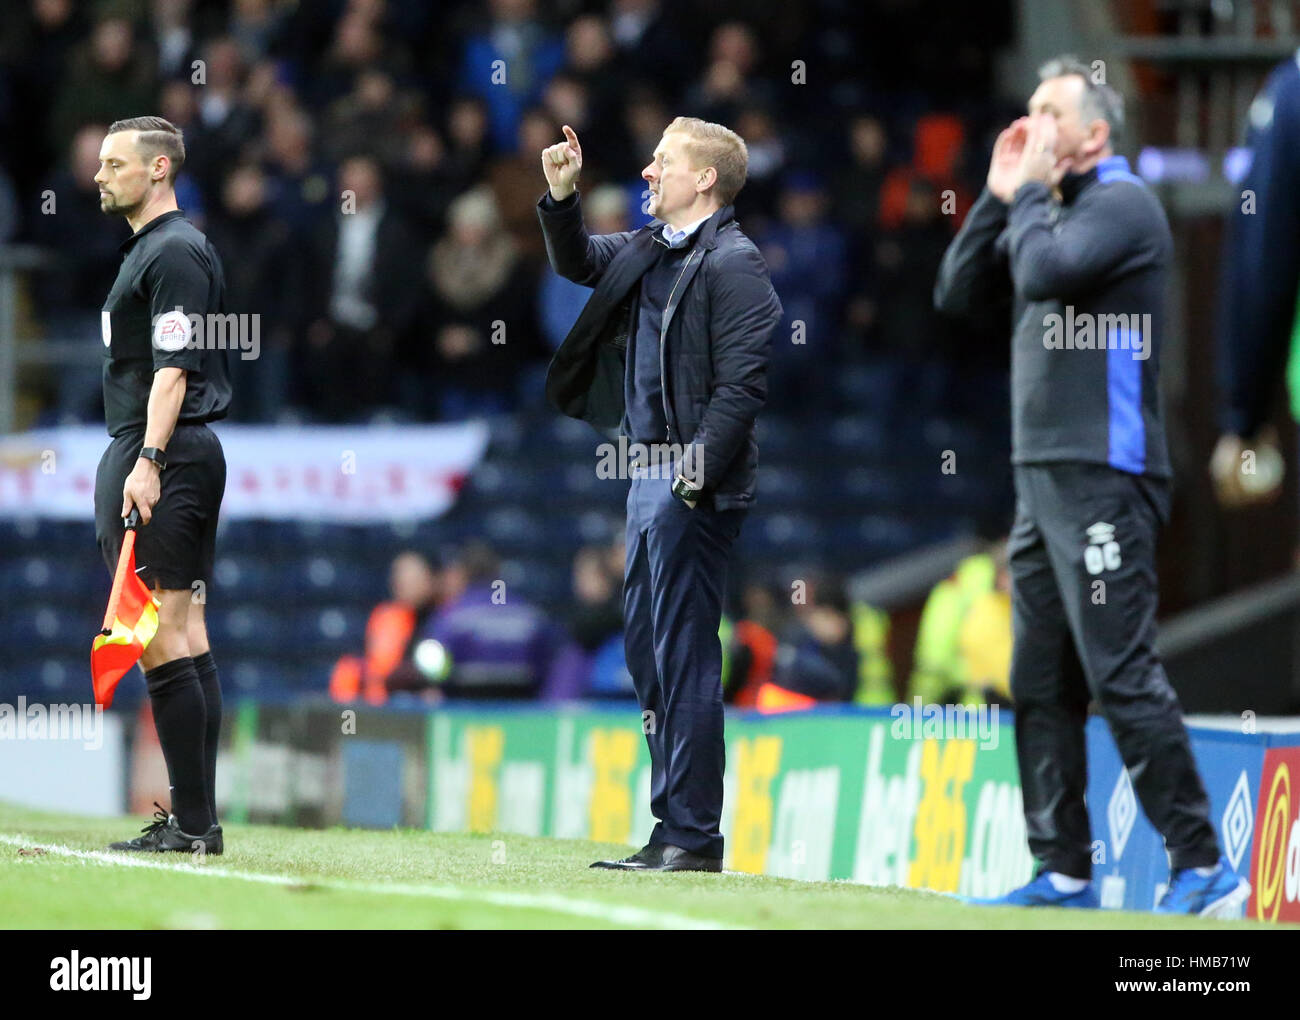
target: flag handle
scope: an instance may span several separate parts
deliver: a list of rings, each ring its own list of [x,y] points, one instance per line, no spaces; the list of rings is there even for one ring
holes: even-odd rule
[[[135,529],[139,522],[139,508],[133,507],[131,513],[124,521],[125,533],[123,543],[101,631],[102,636],[111,636],[113,623],[116,616],[123,586],[125,582],[127,568],[132,556],[135,537]]]

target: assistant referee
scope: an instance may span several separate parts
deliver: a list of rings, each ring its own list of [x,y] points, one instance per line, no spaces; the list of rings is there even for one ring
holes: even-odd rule
[[[158,630],[142,659],[155,725],[169,775],[172,805],[134,839],[110,845],[110,850],[222,853],[223,841],[215,810],[215,767],[222,709],[221,691],[206,632],[204,612],[226,471],[221,443],[206,423],[226,416],[231,394],[224,347],[206,349],[207,324],[223,312],[224,280],[221,262],[214,248],[178,209],[173,185],[186,156],[181,130],[160,117],[138,117],[113,123],[101,147],[97,181],[102,212],[124,216],[134,232],[122,245],[123,261],[101,314],[104,349],[103,389],[107,428],[112,440],[98,466],[95,492],[96,538],[111,573],[116,565],[124,534],[124,519],[136,507],[141,518],[135,546],[138,572],[160,601]]]
[[[1177,699],[1155,649],[1157,600],[1156,539],[1170,511],[1170,471],[1157,386],[1173,240],[1161,204],[1111,145],[1123,122],[1121,97],[1074,58],[1059,58],[1045,65],[1025,116],[998,137],[985,189],[944,257],[934,294],[939,309],[960,315],[1014,300],[1016,324],[1012,342],[1013,454],[1017,509],[1008,549],[1012,583],[1014,647],[1011,675],[1017,754],[1029,846],[1041,869],[1033,882],[996,902],[1028,906],[1097,907],[1091,882],[1093,851],[1086,804],[1085,720],[1092,699],[1106,719],[1145,815],[1164,838],[1172,873],[1159,912],[1230,915],[1244,909],[1249,887],[1221,854]]]

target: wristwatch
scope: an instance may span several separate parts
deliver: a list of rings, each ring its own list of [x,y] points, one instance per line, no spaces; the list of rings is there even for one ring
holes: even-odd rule
[[[166,462],[165,451],[159,448],[153,447],[145,447],[140,452],[139,457],[154,462],[161,472],[166,466]]]
[[[699,487],[692,486],[680,473],[676,478],[671,490],[673,495],[692,505],[697,501],[703,490]]]

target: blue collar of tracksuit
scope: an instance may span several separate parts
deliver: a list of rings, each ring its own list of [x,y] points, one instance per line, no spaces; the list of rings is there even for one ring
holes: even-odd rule
[[[1087,172],[1080,174],[1067,173],[1061,182],[1060,187],[1063,200],[1067,204],[1073,201],[1081,191],[1094,181],[1104,183],[1116,180],[1130,180],[1137,183],[1146,183],[1132,172],[1127,158],[1122,155],[1113,155],[1102,160]]]

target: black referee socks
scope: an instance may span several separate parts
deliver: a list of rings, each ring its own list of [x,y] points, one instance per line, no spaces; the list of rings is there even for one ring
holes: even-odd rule
[[[206,711],[204,693],[192,658],[184,657],[167,662],[146,672],[145,677],[151,701],[155,726],[169,775],[172,797],[172,811],[181,830],[190,835],[203,835],[212,823],[208,806],[205,773]]]
[[[206,792],[212,821],[217,822],[217,809],[215,797],[215,779],[218,748],[221,731],[223,700],[216,666],[211,651],[193,657],[193,662],[203,692],[206,710],[205,759]]]

